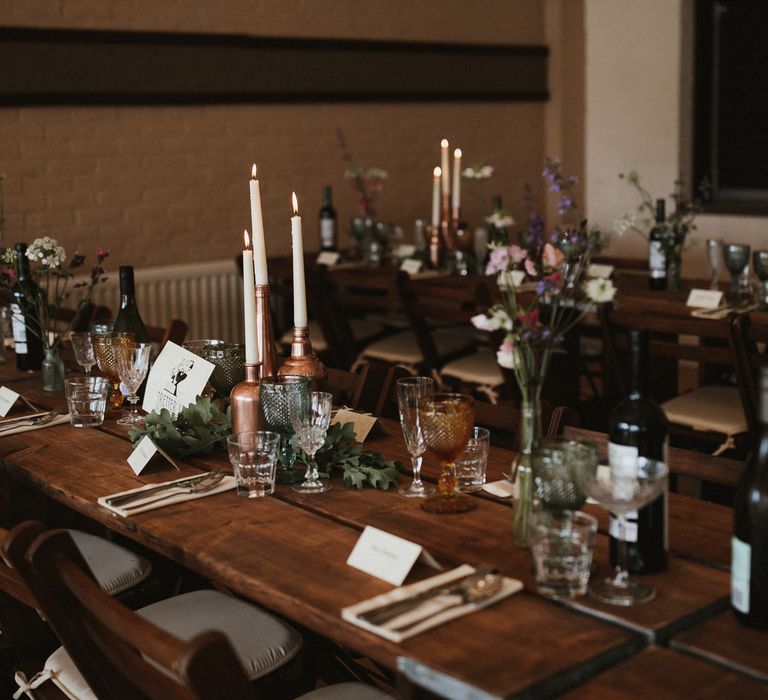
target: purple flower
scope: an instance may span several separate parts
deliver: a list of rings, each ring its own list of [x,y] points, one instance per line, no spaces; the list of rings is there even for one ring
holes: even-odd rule
[[[573,207],[573,200],[569,195],[564,195],[559,202],[559,210],[560,214],[564,214]]]

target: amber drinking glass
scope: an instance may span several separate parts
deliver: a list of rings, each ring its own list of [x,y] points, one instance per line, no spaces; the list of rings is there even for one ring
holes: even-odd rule
[[[466,445],[471,435],[474,422],[474,401],[472,397],[464,394],[437,392],[419,400],[419,414],[422,431],[427,449],[440,460],[441,466],[437,494],[424,500],[420,506],[428,512],[440,514],[449,514],[465,512],[475,509],[478,504],[474,499],[459,492],[454,462]]]
[[[112,385],[112,391],[110,397],[110,404],[112,408],[118,409],[122,407],[123,401],[123,396],[120,390],[120,380],[117,362],[116,349],[133,347],[136,343],[134,333],[107,333],[105,334],[97,334],[93,336],[94,351],[99,369]]]

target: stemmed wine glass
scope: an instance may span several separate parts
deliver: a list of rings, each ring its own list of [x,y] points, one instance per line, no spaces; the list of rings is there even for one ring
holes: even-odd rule
[[[614,571],[614,576],[590,583],[589,594],[600,601],[611,605],[630,606],[647,602],[655,598],[656,590],[647,584],[630,579],[626,560],[626,516],[631,511],[637,510],[653,501],[664,489],[667,481],[668,469],[664,462],[642,457],[613,464],[610,469],[594,469],[583,466],[576,470],[577,481],[586,494],[617,516],[619,530],[618,535],[618,563]]]
[[[707,257],[709,269],[710,281],[710,289],[719,289],[719,277],[723,259],[723,243],[721,239],[708,239],[706,243],[707,247]]]
[[[122,407],[123,401],[123,396],[120,390],[120,379],[117,367],[116,351],[120,348],[130,347],[135,344],[135,334],[124,332],[120,333],[100,333],[93,336],[94,351],[98,366],[103,375],[109,380],[112,386],[110,401],[112,408],[118,409]]]
[[[90,376],[92,367],[96,362],[92,338],[90,332],[74,332],[70,334],[70,340],[73,350],[76,362],[83,367],[85,376]]]
[[[138,399],[138,390],[147,374],[149,366],[149,361],[152,347],[150,343],[137,343],[131,346],[123,346],[116,349],[116,361],[119,378],[128,391],[129,408],[127,414],[115,422],[120,425],[139,426],[144,424],[144,418],[139,414],[137,405]]]
[[[727,294],[729,299],[737,300],[747,295],[749,291],[744,289],[743,280],[745,267],[748,267],[751,248],[748,244],[725,244],[723,247],[723,257],[725,264],[731,275],[732,279],[731,286]]]
[[[757,298],[758,308],[761,311],[768,311],[768,250],[758,250],[753,252],[753,267],[755,274],[760,282],[758,286]]]
[[[279,455],[280,467],[277,472],[277,483],[286,484],[292,484],[298,479],[292,468],[296,456],[291,443],[293,432],[291,418],[290,406],[293,394],[302,394],[307,402],[310,392],[310,378],[303,376],[289,375],[261,377],[260,382],[260,400],[263,413],[270,430],[277,432],[281,437]]]
[[[474,401],[471,396],[455,393],[435,393],[419,399],[419,419],[426,446],[441,461],[441,468],[438,484],[438,493],[421,502],[421,507],[428,512],[439,514],[452,514],[470,511],[477,507],[476,500],[459,492],[454,462],[466,445],[472,432],[474,421]]]
[[[300,493],[313,494],[321,493],[331,489],[330,483],[321,481],[319,477],[318,470],[314,457],[316,453],[324,443],[331,417],[332,401],[332,395],[327,392],[317,392],[313,391],[308,393],[300,392],[291,395],[289,404],[292,427],[300,446],[308,457],[307,468],[303,482],[292,486],[293,490]]]
[[[396,392],[401,425],[407,450],[411,456],[413,479],[408,487],[399,489],[399,493],[405,497],[418,498],[424,498],[434,493],[434,487],[426,485],[422,482],[420,474],[423,456],[426,447],[420,424],[418,408],[420,399],[432,393],[434,389],[434,379],[427,377],[418,376],[402,378],[396,381]]]
[[[577,480],[577,470],[595,472],[598,464],[597,447],[592,441],[556,437],[540,440],[532,455],[532,467],[534,487],[539,501],[545,510],[550,512],[553,518],[566,526],[573,513],[581,508],[587,498]]]

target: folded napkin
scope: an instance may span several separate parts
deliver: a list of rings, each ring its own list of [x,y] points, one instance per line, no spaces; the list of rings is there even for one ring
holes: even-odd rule
[[[46,428],[70,422],[70,414],[64,414],[58,416],[50,421],[42,424],[34,425],[20,425],[15,428],[10,428],[1,432],[0,433],[0,437]]]
[[[143,501],[139,500],[132,501],[123,507],[108,505],[107,500],[119,495],[139,492],[164,484],[147,484],[141,487],[100,497],[97,501],[98,504],[118,515],[125,517],[183,502],[198,499],[230,490],[236,487],[236,479],[232,476],[226,476],[211,490],[199,493],[190,493],[182,492],[170,494],[158,501],[153,500],[164,494],[155,493],[147,495],[146,501],[154,501],[142,506]],[[185,481],[188,477],[163,483],[172,484],[178,481]]]
[[[476,603],[470,603],[448,608],[443,607],[449,603],[448,598],[453,599],[457,596],[443,596],[428,599],[411,611],[380,625],[375,625],[362,619],[358,615],[387,604],[407,599],[427,589],[444,585],[472,574],[475,569],[468,565],[463,565],[455,569],[407,586],[399,587],[341,610],[343,620],[397,643],[444,623],[493,604],[521,590],[523,586],[521,581],[504,577],[501,587],[498,593],[489,598]],[[392,628],[407,625],[411,619],[421,621],[402,631],[396,631]]]

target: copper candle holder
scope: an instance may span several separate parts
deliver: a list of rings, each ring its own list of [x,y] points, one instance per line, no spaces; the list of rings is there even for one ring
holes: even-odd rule
[[[312,389],[316,391],[324,388],[327,375],[326,369],[322,362],[318,359],[312,348],[307,326],[294,327],[290,357],[285,360],[279,370],[278,375],[296,375],[310,378]]]
[[[255,287],[257,340],[260,359],[260,376],[271,376],[276,374],[279,366],[277,350],[272,327],[270,304],[270,288],[268,284],[257,284]]]
[[[444,249],[449,252],[454,250],[454,244],[452,222],[450,202],[450,195],[442,195],[442,202],[441,231]]]
[[[434,225],[429,228],[429,246],[428,250],[429,254],[429,264],[432,269],[439,269],[440,265],[441,252],[442,248],[441,241],[441,230],[439,225]]]
[[[250,432],[265,429],[265,422],[260,402],[259,370],[262,363],[249,363],[244,363],[245,371],[245,380],[235,385],[230,395],[232,422],[233,433]]]

